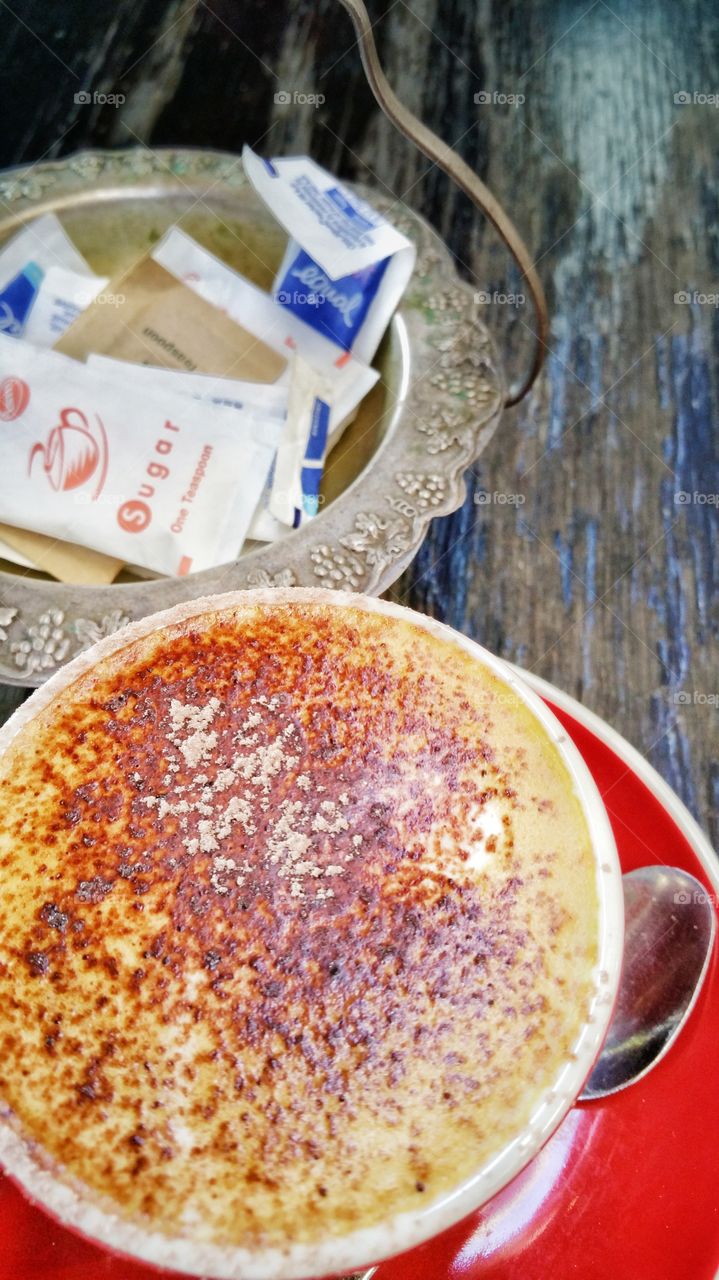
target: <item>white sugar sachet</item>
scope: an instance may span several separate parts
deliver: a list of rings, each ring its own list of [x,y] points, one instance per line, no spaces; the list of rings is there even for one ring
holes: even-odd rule
[[[129,378],[133,385],[161,387],[165,390],[190,395],[194,398],[238,409],[249,408],[283,421],[286,415],[288,399],[288,387],[284,385],[250,382],[245,380],[224,378],[212,375],[161,368],[149,365],[138,365],[103,355],[91,353],[86,360],[88,366],[118,378]]]
[[[267,477],[282,428],[281,419],[246,409],[238,431],[238,411],[147,386],[135,388],[125,375],[121,379],[0,334],[0,521],[93,548],[115,558],[164,574],[181,575],[232,560],[238,554]]]
[[[364,200],[305,155],[262,160],[246,145],[242,153],[245,172],[268,208],[291,237],[273,287],[273,297],[290,315],[307,324],[334,344],[369,364],[413,273],[416,251],[410,241]]]
[[[151,366],[129,364],[109,357],[92,354],[87,359],[88,366],[118,377],[132,378],[133,385],[160,387],[199,399],[241,410],[248,408],[275,418],[284,425],[287,412],[289,389],[287,385],[254,383],[241,380],[226,379],[209,375],[162,369]],[[275,541],[287,535],[290,530],[270,513],[271,483],[275,460],[272,456],[264,486],[247,531],[247,540],[263,542]],[[242,430],[242,423],[238,421],[238,430]]]
[[[296,528],[317,515],[320,503],[320,489],[327,446],[330,415],[331,388],[328,382],[297,355],[293,362],[287,421],[278,449],[271,487],[269,511],[279,521]]]
[[[332,405],[329,448],[333,447],[361,401],[378,380],[379,373],[336,345],[276,302],[266,293],[248,281],[174,226],[152,250],[152,257],[167,270],[283,356],[295,351],[321,374],[326,375],[332,386]],[[281,381],[290,379],[287,371]]]
[[[49,213],[31,222],[0,249],[0,331],[12,336],[24,338],[39,346],[53,346],[73,321],[102,291],[108,283],[107,278],[95,276],[70,240],[56,217]]]
[[[46,271],[35,300],[25,322],[22,335],[25,340],[37,346],[51,347],[58,341],[73,322],[91,303],[99,298],[104,298],[106,305],[113,305],[112,295],[104,294],[110,279],[106,277],[82,275],[66,268],[51,266]]]
[[[249,180],[277,219],[333,279],[360,271],[398,252],[413,249],[408,240],[365,201],[307,156],[295,156],[263,160],[245,144],[242,154],[243,165]]]

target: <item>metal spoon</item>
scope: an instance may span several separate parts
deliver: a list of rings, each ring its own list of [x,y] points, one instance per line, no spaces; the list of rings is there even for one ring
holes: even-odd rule
[[[649,866],[623,875],[625,922],[624,966],[615,1011],[600,1055],[579,1099],[596,1099],[621,1090],[644,1077],[665,1055],[684,1026],[700,992],[707,971],[715,936],[715,917],[711,896],[700,882],[684,870],[662,866]]]

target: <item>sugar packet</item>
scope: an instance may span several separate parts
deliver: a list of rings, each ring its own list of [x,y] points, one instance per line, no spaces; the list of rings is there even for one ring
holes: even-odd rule
[[[67,235],[55,215],[47,214],[28,224],[0,249],[0,331],[15,337],[22,336],[39,346],[52,346],[73,321],[102,291],[108,283],[107,278],[95,276]]]
[[[288,386],[275,383],[259,383],[245,380],[225,378],[209,374],[188,372],[132,363],[95,353],[90,353],[86,362],[89,367],[118,379],[130,379],[133,386],[158,387],[171,392],[187,394],[196,399],[209,401],[217,405],[240,409],[249,408],[283,421],[286,417],[288,400]]]
[[[110,307],[93,303],[75,322],[56,345],[59,351],[83,361],[91,352],[101,352],[131,363],[142,363],[188,371],[271,383],[277,380],[286,367],[286,353],[280,355],[244,325],[229,318],[189,289],[150,255],[145,255],[111,283],[116,305]]]
[[[127,362],[122,377],[127,380],[132,365],[148,364],[185,371],[191,370],[221,376],[232,370],[235,376],[273,384],[285,368],[287,360],[185,286],[146,254],[112,282],[107,300],[98,298],[73,324],[56,344],[56,349],[81,361],[91,353],[104,352]],[[42,555],[53,573],[64,581],[111,581],[120,568],[118,562],[83,549],[63,548],[62,559],[57,560],[51,548],[42,547]],[[112,301],[113,305],[100,305],[101,301]]]
[[[324,379],[297,355],[293,364],[286,426],[279,444],[271,484],[269,511],[280,522],[296,529],[319,512],[320,488],[328,441],[332,390],[328,381]]]
[[[162,369],[143,365],[130,365],[109,357],[91,354],[86,361],[89,367],[109,373],[116,377],[131,377],[134,386],[159,387],[238,410],[251,409],[276,419],[283,427],[287,416],[289,390],[286,385],[266,384],[219,378],[214,376]],[[287,534],[289,529],[270,513],[270,500],[275,458],[272,457],[264,486],[246,534],[248,540],[263,542],[275,541]],[[243,427],[239,421],[238,430]]]
[[[120,381],[51,352],[40,351],[21,341],[0,334],[0,403],[7,405],[0,426],[0,520],[85,545],[118,559],[164,574],[181,575],[229,561],[238,554],[263,486],[282,431],[282,420],[246,410],[239,431],[237,410],[199,402],[189,397],[143,387],[135,389],[127,376]]]
[[[173,226],[152,250],[152,258],[206,300],[225,312],[275,351],[286,356],[294,351],[329,381],[332,388],[329,449],[338,441],[346,424],[352,417],[361,401],[378,380],[379,373],[346,351],[339,351],[337,346],[290,311],[277,305],[269,295],[240,275],[178,228]],[[289,370],[281,380],[289,381]]]
[[[77,318],[94,302],[103,302],[107,305],[114,305],[114,296],[106,293],[109,277],[85,276],[63,267],[51,266],[46,271],[37,296],[26,319],[22,333],[23,338],[34,345],[42,347],[52,347],[65,333]]]
[[[287,311],[322,334],[328,340],[369,364],[412,275],[416,254],[413,244],[365,201],[306,156],[262,160],[246,145],[242,154],[245,172],[275,218],[285,227],[291,237],[273,287],[273,297]]]
[[[50,347],[106,286],[108,279],[94,275],[54,214],[46,214],[32,220],[0,247],[0,331],[10,336],[23,337],[37,346]],[[42,568],[58,576],[63,575],[69,559],[80,552],[41,535],[10,527],[0,526],[0,557],[24,568]],[[105,558],[83,550],[84,559],[91,561],[94,571],[89,580],[98,580],[97,567]],[[110,581],[118,566],[108,571],[105,580]],[[75,581],[83,580],[80,574],[72,576]],[[0,417],[7,406],[0,405]]]
[[[292,360],[289,386],[267,385],[128,364],[105,356],[90,354],[87,363],[90,368],[118,377],[131,377],[133,386],[158,387],[240,410],[253,409],[278,419],[282,426],[276,453],[247,533],[248,540],[265,542],[279,539],[317,513],[321,504],[320,489],[328,443],[332,386],[296,354]]]

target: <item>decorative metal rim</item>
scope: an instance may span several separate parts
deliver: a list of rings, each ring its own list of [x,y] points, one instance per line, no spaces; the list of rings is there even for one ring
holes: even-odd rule
[[[498,423],[505,392],[500,362],[471,290],[458,277],[448,248],[422,218],[371,188],[359,189],[417,245],[417,262],[407,293],[392,323],[390,340],[398,369],[396,384],[386,384],[393,400],[385,436],[363,472],[317,518],[284,540],[256,549],[232,563],[182,578],[94,587],[71,586],[0,571],[0,681],[35,686],[82,649],[130,621],[193,597],[254,586],[321,586],[380,594],[399,576],[419,548],[432,517],[456,511],[465,497],[464,474],[490,439]],[[237,192],[248,187],[238,156],[202,150],[134,149],[112,152],[93,151],[0,174],[0,206],[11,212],[0,220],[0,232],[23,221],[27,215],[91,200],[104,187],[141,196],[152,182],[154,190],[195,193],[199,188]]]

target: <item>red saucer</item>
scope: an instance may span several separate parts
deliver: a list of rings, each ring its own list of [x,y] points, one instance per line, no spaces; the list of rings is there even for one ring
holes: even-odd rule
[[[719,1280],[719,1107],[717,1100],[719,1057],[719,948],[715,950],[705,986],[685,1031],[664,1060],[639,1084],[606,1100],[575,1106],[543,1150],[519,1176],[486,1207],[440,1237],[376,1269],[373,1280],[591,1280]],[[554,688],[522,673],[551,706],[581,751],[603,795],[612,822],[624,871],[654,862],[684,867],[700,879],[716,902],[719,897],[719,863],[690,815],[650,766],[609,727]],[[28,1202],[10,1180],[0,1175],[0,1280],[158,1280],[158,1271],[115,1255],[65,1230]]]

